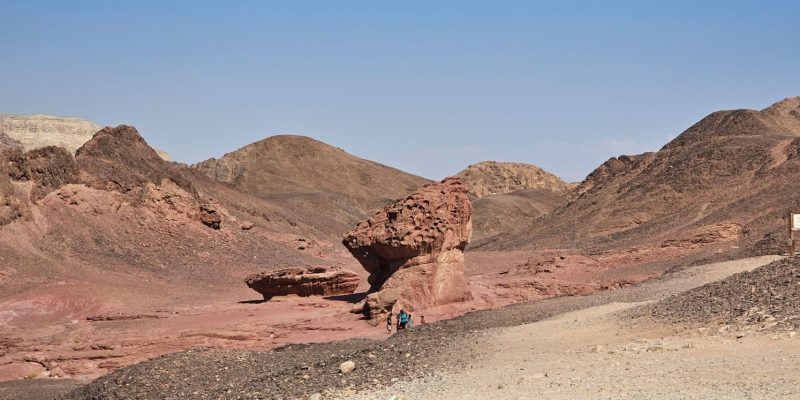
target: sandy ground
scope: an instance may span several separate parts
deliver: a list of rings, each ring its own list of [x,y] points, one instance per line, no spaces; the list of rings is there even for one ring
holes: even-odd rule
[[[37,286],[25,292],[5,297],[0,296],[0,381],[34,377],[43,378],[57,377],[89,381],[117,369],[165,354],[188,349],[220,348],[264,350],[295,343],[324,342],[354,338],[385,338],[385,327],[373,326],[351,312],[368,287],[365,280],[354,296],[277,297],[268,302],[260,302],[260,295],[242,285],[227,289],[142,283],[128,276],[119,276],[122,289],[73,280]],[[474,300],[416,311],[430,322],[452,318],[472,311],[498,308],[509,304],[565,295],[586,294],[632,284],[662,274],[666,268],[662,266],[645,268],[630,261],[621,264],[618,256],[605,260],[554,252],[478,252],[468,253],[467,274]],[[350,268],[366,277],[366,273],[356,265]]]
[[[564,314],[532,324],[487,330],[467,351],[475,354],[468,368],[455,371],[441,371],[424,378],[398,383],[386,388],[357,395],[337,397],[343,399],[388,399],[395,394],[407,399],[519,399],[536,398],[561,399],[800,399],[800,338],[790,333],[763,333],[741,337],[719,333],[715,330],[686,330],[643,320],[632,321],[621,312],[644,303],[640,302],[614,302]],[[764,257],[704,266],[653,286],[654,298],[701,285],[733,273],[751,269],[764,264]]]

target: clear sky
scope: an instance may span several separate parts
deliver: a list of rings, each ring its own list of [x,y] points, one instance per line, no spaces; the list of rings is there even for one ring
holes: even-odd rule
[[[571,181],[577,181],[610,156],[655,150],[703,116],[718,109],[764,107],[785,97],[800,95],[800,2],[796,1],[396,1],[14,1],[0,0],[0,113],[43,113],[84,117],[105,125],[134,124],[151,145],[165,150],[177,161],[194,162],[223,154],[265,137],[286,132],[308,135],[357,155],[430,178],[441,178],[483,159],[535,163]]]

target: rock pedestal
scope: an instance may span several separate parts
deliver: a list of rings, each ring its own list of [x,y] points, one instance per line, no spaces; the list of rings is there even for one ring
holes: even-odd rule
[[[464,264],[463,250],[469,242],[472,231],[472,208],[468,195],[469,188],[459,178],[448,178],[440,182],[424,186],[405,198],[380,210],[370,219],[360,223],[344,237],[343,244],[370,274],[368,280],[371,286],[371,292],[367,297],[363,312],[371,319],[376,320],[385,312],[394,312],[398,307],[411,310],[471,299],[463,274]]]

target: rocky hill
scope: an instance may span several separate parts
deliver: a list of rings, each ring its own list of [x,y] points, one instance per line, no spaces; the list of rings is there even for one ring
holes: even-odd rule
[[[780,252],[786,240],[785,217],[790,210],[800,211],[800,98],[787,98],[763,110],[732,110],[712,113],[688,129],[657,152],[612,158],[593,171],[572,193],[570,202],[545,216],[474,244],[475,248],[502,249],[556,247],[593,247],[597,249],[625,246],[656,250],[671,248],[694,250],[715,248],[748,253]]]
[[[96,301],[102,303],[104,293],[122,301],[130,293],[143,290],[140,284],[147,282],[149,301],[167,298],[188,288],[227,283],[238,286],[245,275],[265,269],[301,265],[317,261],[322,257],[335,259],[339,252],[325,234],[305,223],[290,211],[260,198],[234,191],[182,165],[163,161],[132,127],[103,128],[73,156],[63,148],[52,146],[25,152],[18,150],[4,151],[0,174],[0,292],[3,296],[49,289],[50,283],[59,281],[74,282],[76,286],[91,285]],[[174,288],[168,292],[159,292],[156,288],[168,283]]]
[[[506,162],[485,161],[471,165],[456,175],[462,178],[471,188],[470,193],[478,198],[486,196],[510,193],[526,189],[544,189],[557,193],[563,193],[569,190],[573,185],[565,182],[556,176],[532,164]]]
[[[241,191],[285,205],[310,223],[327,232],[342,233],[383,206],[410,193],[430,181],[371,161],[353,156],[340,149],[307,137],[291,135],[279,135],[259,141],[227,154],[219,159],[210,159],[191,166],[195,169],[220,182],[224,182]]]
[[[76,150],[90,140],[94,134],[103,127],[93,122],[79,118],[54,116],[42,114],[26,115],[10,115],[0,114],[0,131],[22,144],[25,150],[29,150],[49,146],[59,146],[74,154]],[[169,157],[165,152],[157,150],[159,156],[168,161]]]

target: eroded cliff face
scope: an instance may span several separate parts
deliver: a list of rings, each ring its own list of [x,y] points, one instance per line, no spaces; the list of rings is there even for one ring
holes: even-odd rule
[[[360,223],[344,237],[343,243],[353,255],[370,274],[368,280],[372,288],[364,306],[364,313],[375,321],[384,313],[400,308],[411,310],[470,299],[463,273],[464,265],[463,250],[469,242],[472,232],[472,208],[468,195],[469,187],[458,178],[448,178],[441,182],[426,185],[405,198],[385,207],[368,220]]]
[[[470,193],[478,198],[491,195],[505,194],[526,189],[545,189],[558,193],[566,192],[574,186],[533,164],[507,162],[485,161],[470,166],[456,175],[471,187]]]

